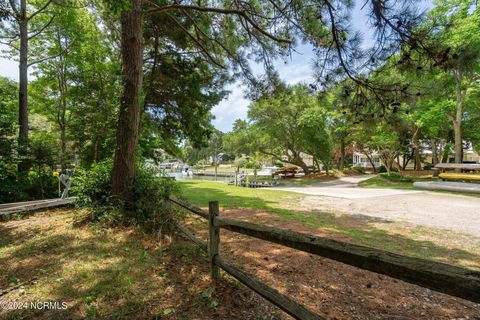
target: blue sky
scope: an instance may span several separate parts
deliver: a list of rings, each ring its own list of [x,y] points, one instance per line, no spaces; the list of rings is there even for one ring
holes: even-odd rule
[[[281,77],[287,84],[295,84],[303,82],[309,83],[314,82],[313,71],[313,65],[314,55],[312,45],[301,45],[294,50],[299,53],[294,53],[287,61],[281,60],[276,61],[275,66]],[[249,100],[244,98],[244,93],[245,87],[240,83],[235,83],[229,87],[230,95],[219,104],[213,108],[212,113],[217,117],[213,121],[213,125],[218,129],[224,132],[230,131],[233,123],[237,118],[245,119],[248,111]],[[364,41],[364,46],[368,47],[373,40],[373,31],[369,29],[367,23],[368,19],[366,9],[360,10],[366,0],[357,1],[353,12],[351,24],[353,29],[362,33]],[[262,70],[259,67],[254,66],[252,69],[259,74]]]
[[[213,108],[212,112],[215,117],[213,124],[216,128],[224,132],[231,130],[233,122],[239,118],[245,119],[250,101],[244,98],[244,86],[239,82],[229,85],[228,90],[231,92],[227,98]],[[311,45],[301,45],[295,49],[299,52],[294,54],[286,62],[283,60],[276,61],[275,66],[282,79],[289,84],[295,84],[301,82],[313,82],[313,54]],[[369,46],[372,40],[372,32],[367,24],[366,9],[361,10],[361,6],[365,3],[365,0],[357,1],[352,16],[352,28],[361,32],[364,38],[364,46]],[[18,64],[14,61],[0,58],[0,75],[16,80],[18,80]],[[425,8],[431,7],[431,0],[423,0]],[[260,73],[261,69],[256,66],[251,67],[256,73]],[[5,49],[4,45],[0,45],[0,50]]]

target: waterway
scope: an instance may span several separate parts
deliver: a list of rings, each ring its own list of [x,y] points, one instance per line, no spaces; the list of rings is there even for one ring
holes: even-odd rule
[[[167,172],[168,176],[173,177],[177,180],[202,180],[215,181],[227,183],[233,180],[235,178],[230,177],[220,176],[214,177],[216,176],[195,175],[191,175],[193,174],[191,173],[188,175],[183,172]]]

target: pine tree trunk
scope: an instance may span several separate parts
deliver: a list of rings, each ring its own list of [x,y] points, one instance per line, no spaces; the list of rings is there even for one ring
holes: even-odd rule
[[[29,131],[28,114],[28,20],[26,14],[26,0],[20,0],[20,15],[19,24],[20,40],[19,63],[19,127],[18,148],[18,152],[20,159],[18,166],[18,172],[28,172],[30,165],[28,159],[28,135]]]
[[[121,36],[122,48],[122,58],[123,68],[122,72],[123,80],[123,91],[120,108],[119,119],[117,130],[116,145],[112,177],[112,191],[113,201],[118,204],[122,205],[124,209],[128,210],[133,201],[133,188],[135,177],[135,154],[138,143],[139,131],[142,103],[143,65],[142,26],[141,0],[131,0],[131,7],[126,11],[122,12],[121,19],[121,24],[122,32]]]

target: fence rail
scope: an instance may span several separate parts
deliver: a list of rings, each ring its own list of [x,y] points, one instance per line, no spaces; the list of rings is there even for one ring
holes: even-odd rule
[[[61,198],[57,199],[53,199],[33,201],[22,202],[2,204],[0,206],[0,217],[7,218],[12,214],[20,213],[30,211],[47,208],[50,208],[72,204],[76,201],[76,197],[72,197],[64,199]]]
[[[209,235],[208,250],[211,268],[211,275],[214,280],[220,277],[219,268],[224,270],[271,302],[297,319],[324,319],[290,298],[269,287],[242,270],[224,261],[219,254],[220,232],[221,228],[324,257],[366,270],[382,274],[420,286],[475,302],[480,304],[480,272],[438,262],[395,254],[380,250],[301,233],[279,229],[237,220],[219,217],[218,201],[209,202],[209,212],[176,198],[171,198],[172,202],[208,220],[209,228]],[[204,243],[184,228],[180,227],[182,231],[194,242],[207,247]]]

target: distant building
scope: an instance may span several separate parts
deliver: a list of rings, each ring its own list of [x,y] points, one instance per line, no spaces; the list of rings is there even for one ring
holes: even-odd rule
[[[363,167],[367,169],[373,169],[371,163],[366,155],[360,151],[353,151],[353,167],[358,166]],[[471,147],[468,148],[470,149],[464,150],[463,158],[463,162],[480,163],[480,155]],[[425,148],[421,152],[423,164],[433,164],[432,155],[432,151]],[[371,156],[373,162],[376,168],[383,165],[378,153],[374,151]],[[412,158],[405,169],[414,169],[414,162]],[[454,162],[454,156],[452,153],[448,158],[446,162]],[[438,161],[442,163],[442,158],[441,154],[438,154]],[[403,156],[399,156],[399,161],[403,163]]]
[[[373,169],[372,163],[373,161],[374,166],[377,168],[382,165],[382,163],[377,153],[375,151],[371,157],[371,162],[366,155],[360,152],[354,152],[353,155],[353,167],[362,167],[366,169]]]

